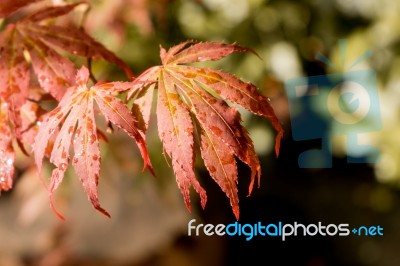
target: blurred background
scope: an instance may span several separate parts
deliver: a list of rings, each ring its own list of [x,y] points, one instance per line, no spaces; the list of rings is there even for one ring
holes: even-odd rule
[[[124,134],[117,132],[110,138],[110,144],[101,144],[103,160],[100,182],[100,201],[113,217],[108,219],[93,210],[88,202],[74,173],[71,169],[57,193],[57,205],[67,219],[64,223],[50,210],[46,191],[37,175],[31,159],[20,155],[18,160],[16,185],[12,191],[0,194],[0,266],[41,265],[211,265],[254,264],[258,261],[266,265],[308,265],[313,266],[336,265],[400,265],[400,140],[400,103],[400,2],[389,0],[175,0],[117,0],[109,1],[93,0],[84,26],[94,37],[125,60],[137,75],[150,66],[159,64],[159,44],[167,48],[186,40],[237,42],[256,51],[262,60],[251,54],[236,55],[208,65],[233,73],[244,80],[253,82],[268,97],[285,130],[279,158],[273,152],[275,134],[269,122],[242,111],[243,124],[249,130],[262,164],[261,186],[248,198],[249,170],[245,165],[239,164],[240,223],[319,223],[347,223],[351,226],[378,225],[384,228],[384,237],[348,237],[296,237],[283,242],[277,238],[256,237],[249,242],[243,237],[188,237],[187,224],[193,217],[200,223],[227,224],[235,221],[227,197],[210,178],[199,160],[196,170],[201,184],[207,189],[208,201],[205,210],[201,210],[197,197],[193,194],[193,213],[187,213],[173,174],[163,157],[154,117],[148,133],[148,143],[157,177],[141,172],[142,163],[134,144]],[[346,72],[351,70],[370,69],[376,73],[381,127],[371,132],[364,132],[364,125],[354,125],[354,130],[361,133],[361,142],[375,147],[380,152],[376,163],[367,163],[371,150],[353,151],[347,149],[346,135],[336,135],[329,119],[325,120],[326,134],[332,141],[332,168],[298,168],[298,156],[306,150],[321,148],[321,139],[294,141],[292,137],[291,114],[285,84],[289,79]],[[116,67],[104,62],[94,62],[94,72],[99,79],[120,80],[123,76]],[[352,64],[368,50],[372,52],[370,56],[351,69]],[[321,52],[335,67],[315,59]],[[339,40],[346,40],[346,53],[343,61]],[[357,164],[347,164],[348,156],[365,162]],[[54,0],[55,5],[69,1]]]

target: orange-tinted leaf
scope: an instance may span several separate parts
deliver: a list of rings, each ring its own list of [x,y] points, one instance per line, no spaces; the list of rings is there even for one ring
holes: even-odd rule
[[[76,86],[70,87],[56,108],[45,116],[42,120],[34,144],[34,153],[37,166],[40,172],[50,137],[57,134],[54,144],[51,148],[50,162],[56,166],[52,173],[49,189],[49,194],[51,206],[60,217],[63,218],[61,214],[54,208],[52,197],[54,192],[59,186],[63,179],[66,170],[69,164],[71,141],[74,152],[72,164],[83,185],[85,191],[94,208],[107,216],[111,215],[101,207],[99,202],[97,189],[100,172],[100,162],[99,137],[94,115],[94,101],[96,101],[100,110],[107,119],[127,132],[131,137],[135,139],[143,156],[146,165],[152,170],[150,161],[143,137],[141,132],[134,127],[135,119],[121,100],[111,95],[115,92],[125,90],[129,84],[120,82],[110,83],[106,83],[87,88],[86,84],[89,78],[89,71],[84,67],[78,71],[76,78]]]
[[[250,49],[234,44],[212,43],[196,43],[189,41],[176,45],[167,51],[161,47],[160,52],[162,66],[152,68],[146,71],[135,80],[132,87],[128,93],[128,99],[135,99],[146,91],[147,86],[156,80],[155,86],[158,92],[157,115],[159,134],[165,151],[171,158],[178,185],[183,195],[185,202],[189,209],[189,189],[192,185],[200,195],[203,207],[206,199],[205,194],[195,178],[193,167],[194,156],[193,123],[200,127],[200,149],[205,165],[211,176],[226,194],[230,200],[235,217],[239,218],[239,202],[236,184],[237,180],[237,173],[235,157],[247,164],[251,170],[251,180],[249,186],[249,194],[251,193],[256,177],[259,185],[261,172],[260,163],[255,151],[253,143],[247,131],[241,124],[240,113],[234,108],[229,106],[225,101],[237,103],[257,115],[270,119],[273,125],[278,132],[276,139],[276,154],[279,150],[279,143],[283,133],[281,126],[267,98],[261,95],[253,84],[246,83],[227,73],[208,69],[183,66],[179,64],[211,60],[217,60],[235,52],[255,52]],[[135,110],[145,110],[150,106],[140,106],[134,101]]]

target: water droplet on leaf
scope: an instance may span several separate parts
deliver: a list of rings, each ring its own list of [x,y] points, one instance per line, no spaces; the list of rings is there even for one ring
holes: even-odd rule
[[[59,164],[58,168],[63,171],[65,171],[67,167],[67,164],[66,163],[63,163]]]
[[[8,158],[6,161],[6,164],[9,166],[13,165],[14,160],[12,158]]]

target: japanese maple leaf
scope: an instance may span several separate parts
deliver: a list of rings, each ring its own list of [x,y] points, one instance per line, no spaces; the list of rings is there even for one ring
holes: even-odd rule
[[[201,204],[204,209],[206,201],[206,193],[197,180],[194,172],[195,146],[194,131],[199,133],[201,155],[208,171],[228,197],[234,213],[237,219],[239,218],[239,203],[237,187],[237,169],[235,157],[247,164],[251,170],[251,181],[249,187],[250,195],[257,175],[259,184],[261,171],[259,161],[248,133],[241,123],[240,113],[234,108],[229,106],[226,101],[238,104],[257,115],[270,119],[277,132],[275,150],[278,155],[283,130],[267,98],[260,94],[253,84],[244,82],[230,74],[217,70],[206,68],[198,68],[182,64],[211,60],[218,60],[232,53],[252,51],[239,45],[207,42],[201,43],[185,42],[171,48],[167,51],[161,47],[161,54],[162,65],[150,68],[136,79],[128,94],[128,99],[135,99],[133,109],[139,109],[143,114],[143,125],[147,128],[152,96],[154,88],[158,89],[157,109],[158,131],[166,154],[171,158],[178,185],[183,195],[186,206],[190,212],[190,199],[189,190],[191,186],[200,194]]]
[[[52,19],[70,13],[75,7],[82,3],[71,4],[71,5],[48,7],[42,9],[20,20],[14,24],[8,24],[5,30],[0,33],[0,96],[20,107],[25,101],[27,97],[30,74],[29,64],[24,55],[24,51],[28,51],[34,72],[42,88],[58,100],[64,95],[65,89],[74,84],[75,67],[73,63],[66,57],[59,54],[56,50],[60,49],[75,55],[91,58],[101,58],[113,63],[115,63],[123,69],[130,79],[132,74],[127,65],[115,55],[101,44],[96,41],[82,30],[71,26],[64,27],[45,23],[48,19]]]
[[[31,72],[30,63],[42,89],[52,95],[55,99],[60,100],[68,87],[74,85],[74,77],[76,72],[74,64],[64,55],[58,54],[59,49],[73,54],[89,58],[102,58],[110,62],[115,63],[125,70],[126,74],[131,77],[131,72],[125,63],[115,55],[80,29],[68,26],[63,27],[45,23],[50,19],[67,14],[81,3],[68,5],[44,8],[14,23],[8,24],[0,34],[0,99],[2,106],[2,123],[1,134],[12,133],[0,143],[0,151],[7,155],[5,162],[9,163],[13,157],[13,148],[10,144],[14,138],[9,139],[13,134],[22,148],[23,136],[22,138],[23,125],[21,109],[27,102],[29,91]],[[18,9],[38,0],[2,0],[0,6],[0,17],[7,17]],[[2,179],[11,180],[13,171],[9,170]],[[7,165],[2,169],[8,169]],[[7,182],[10,186],[13,182]]]
[[[87,68],[83,67],[78,72],[76,78],[77,85],[70,87],[59,103],[57,107],[43,117],[34,144],[34,155],[36,164],[40,172],[42,167],[42,163],[49,140],[54,133],[56,135],[49,161],[56,166],[52,173],[48,190],[51,204],[52,207],[61,218],[63,217],[55,210],[52,198],[54,192],[58,187],[62,181],[70,160],[70,149],[73,149],[74,153],[72,160],[72,164],[83,185],[84,190],[88,197],[94,207],[105,215],[110,216],[99,204],[97,189],[100,170],[100,157],[99,144],[94,112],[94,102],[96,102],[99,109],[106,119],[125,131],[129,136],[133,138],[136,142],[144,159],[145,167],[152,168],[146,147],[143,132],[134,127],[137,121],[123,102],[118,98],[112,95],[113,93],[128,89],[131,83],[115,82],[97,84],[89,88],[85,85],[88,81],[89,75]]]

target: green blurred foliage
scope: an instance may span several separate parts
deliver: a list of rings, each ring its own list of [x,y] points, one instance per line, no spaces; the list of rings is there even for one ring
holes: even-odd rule
[[[298,1],[280,0],[196,0],[166,1],[138,0],[100,1],[92,1],[93,5],[86,22],[86,27],[99,39],[129,63],[137,74],[149,67],[159,63],[159,44],[167,48],[184,40],[191,39],[202,41],[216,41],[235,42],[253,49],[259,54],[262,60],[251,54],[236,55],[220,61],[211,63],[213,67],[224,69],[256,84],[267,96],[271,97],[272,103],[283,123],[289,123],[286,103],[284,99],[283,84],[289,78],[305,76],[307,71],[304,67],[310,62],[315,61],[315,55],[320,52],[328,57],[340,69],[327,69],[327,72],[347,71],[352,63],[368,49],[372,50],[372,56],[357,68],[370,68],[377,72],[381,99],[383,130],[377,133],[366,135],[365,141],[379,147],[382,157],[376,167],[376,174],[380,181],[400,185],[400,151],[395,132],[399,131],[398,102],[398,77],[399,67],[398,44],[400,40],[400,19],[398,15],[400,5],[397,1],[359,0],[350,1],[338,0],[302,0]],[[250,116],[244,112],[243,117],[257,143],[261,141],[264,149],[258,149],[264,153],[271,151],[272,143],[271,131],[263,125],[250,121]],[[347,39],[348,45],[345,64],[341,65],[338,44],[338,39]],[[342,140],[335,140],[334,152],[339,156],[347,152]],[[112,77],[116,79],[121,76],[114,70]]]

